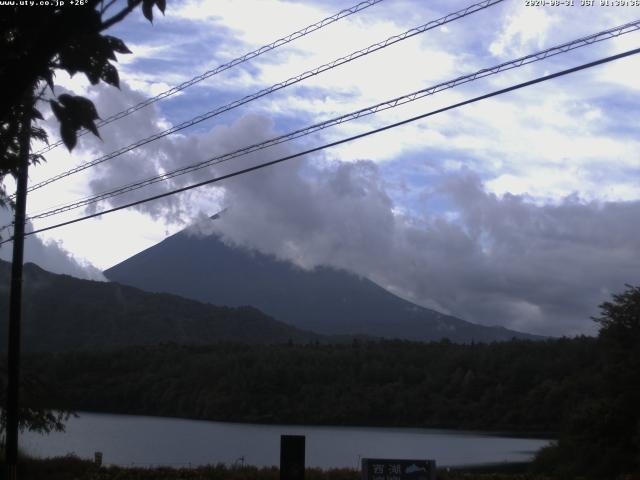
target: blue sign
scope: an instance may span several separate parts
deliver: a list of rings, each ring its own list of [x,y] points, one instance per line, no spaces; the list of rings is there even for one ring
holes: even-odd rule
[[[434,460],[417,460],[395,459],[362,459],[362,480],[435,480],[435,471],[436,469]]]

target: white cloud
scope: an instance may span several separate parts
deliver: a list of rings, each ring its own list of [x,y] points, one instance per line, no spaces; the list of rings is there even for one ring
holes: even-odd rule
[[[496,56],[501,56],[505,54],[514,55],[521,55],[531,47],[539,49],[544,45],[547,34],[557,20],[544,9],[540,8],[524,8],[519,6],[512,8],[516,11],[506,17],[504,29],[499,36],[489,47],[490,52]]]
[[[189,0],[178,4],[172,8],[171,15],[179,18],[197,22],[204,21],[211,22],[214,27],[220,25],[236,30],[243,42],[260,45],[275,40],[272,32],[289,33],[329,15],[317,6],[303,4],[287,3],[271,0],[247,0],[240,2],[229,0]],[[287,11],[287,15],[274,15],[274,12],[281,11],[284,7]],[[265,28],[265,20],[268,19],[269,29]],[[251,15],[246,14],[251,11]]]
[[[78,257],[65,248],[63,241],[43,240],[35,236],[29,236],[25,238],[24,253],[24,261],[35,263],[44,269],[54,273],[71,275],[82,279],[101,280],[106,280],[101,271],[86,260]],[[11,262],[13,245],[11,241],[0,246],[0,258],[7,261]],[[12,222],[12,212],[6,208],[0,207],[0,221],[2,225]],[[11,231],[4,230],[3,239],[8,237]],[[33,227],[28,223],[27,232]]]

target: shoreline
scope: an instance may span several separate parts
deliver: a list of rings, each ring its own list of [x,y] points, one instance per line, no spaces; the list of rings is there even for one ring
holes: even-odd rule
[[[454,432],[462,435],[467,434],[520,439],[533,439],[555,441],[560,433],[541,430],[511,430],[507,428],[487,429],[477,429],[442,425],[422,426],[413,426],[401,424],[393,425],[382,423],[371,423],[367,424],[355,423],[345,423],[335,424],[329,423],[270,421],[249,420],[245,421],[237,420],[223,420],[192,417],[169,416],[144,413],[123,413],[116,411],[101,411],[80,410],[72,412],[72,416],[80,417],[84,414],[99,415],[114,415],[131,417],[214,423],[242,426],[272,427],[279,426],[284,428],[293,427],[332,428],[338,429],[345,428],[374,429],[381,429],[411,431]]]

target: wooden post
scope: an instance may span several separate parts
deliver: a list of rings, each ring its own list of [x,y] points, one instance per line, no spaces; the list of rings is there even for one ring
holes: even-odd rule
[[[305,436],[295,435],[281,435],[280,467],[280,480],[304,480],[305,468]]]
[[[6,453],[7,475],[8,480],[17,480],[18,433],[19,394],[20,376],[20,346],[21,339],[20,328],[21,320],[22,284],[25,222],[31,121],[30,115],[31,105],[29,101],[24,102],[19,141],[19,158],[13,240],[13,252],[10,295],[9,315],[8,352],[8,375],[6,417]]]

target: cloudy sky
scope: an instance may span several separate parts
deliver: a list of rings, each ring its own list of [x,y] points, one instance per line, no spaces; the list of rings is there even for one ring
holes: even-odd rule
[[[351,270],[414,302],[478,323],[549,335],[593,334],[597,305],[640,279],[640,57],[634,56],[481,102],[237,178],[29,238],[26,257],[54,271],[99,279],[100,272],[205,216],[228,208],[214,228],[229,243],[272,254],[308,269],[323,264]],[[416,36],[266,96],[29,194],[28,211],[32,214],[241,148],[291,131],[640,18],[640,7],[595,6],[527,6],[525,0],[507,0],[487,9]],[[120,56],[121,89],[90,86],[84,78],[57,75],[58,94],[68,90],[93,98],[103,118],[345,8],[356,1],[204,0],[169,1],[165,18],[157,14],[152,26],[137,12],[112,30],[134,53]],[[463,0],[385,0],[376,5],[200,83],[101,129],[102,141],[85,135],[72,155],[60,147],[47,154],[47,163],[31,169],[30,181],[34,183],[360,49],[471,5]],[[37,228],[204,180],[401,120],[504,87],[640,46],[640,33],[631,33],[438,93],[424,99],[180,177],[70,213],[32,222]],[[45,122],[53,138],[57,137],[55,121]],[[0,255],[7,259],[10,248],[3,244]]]

